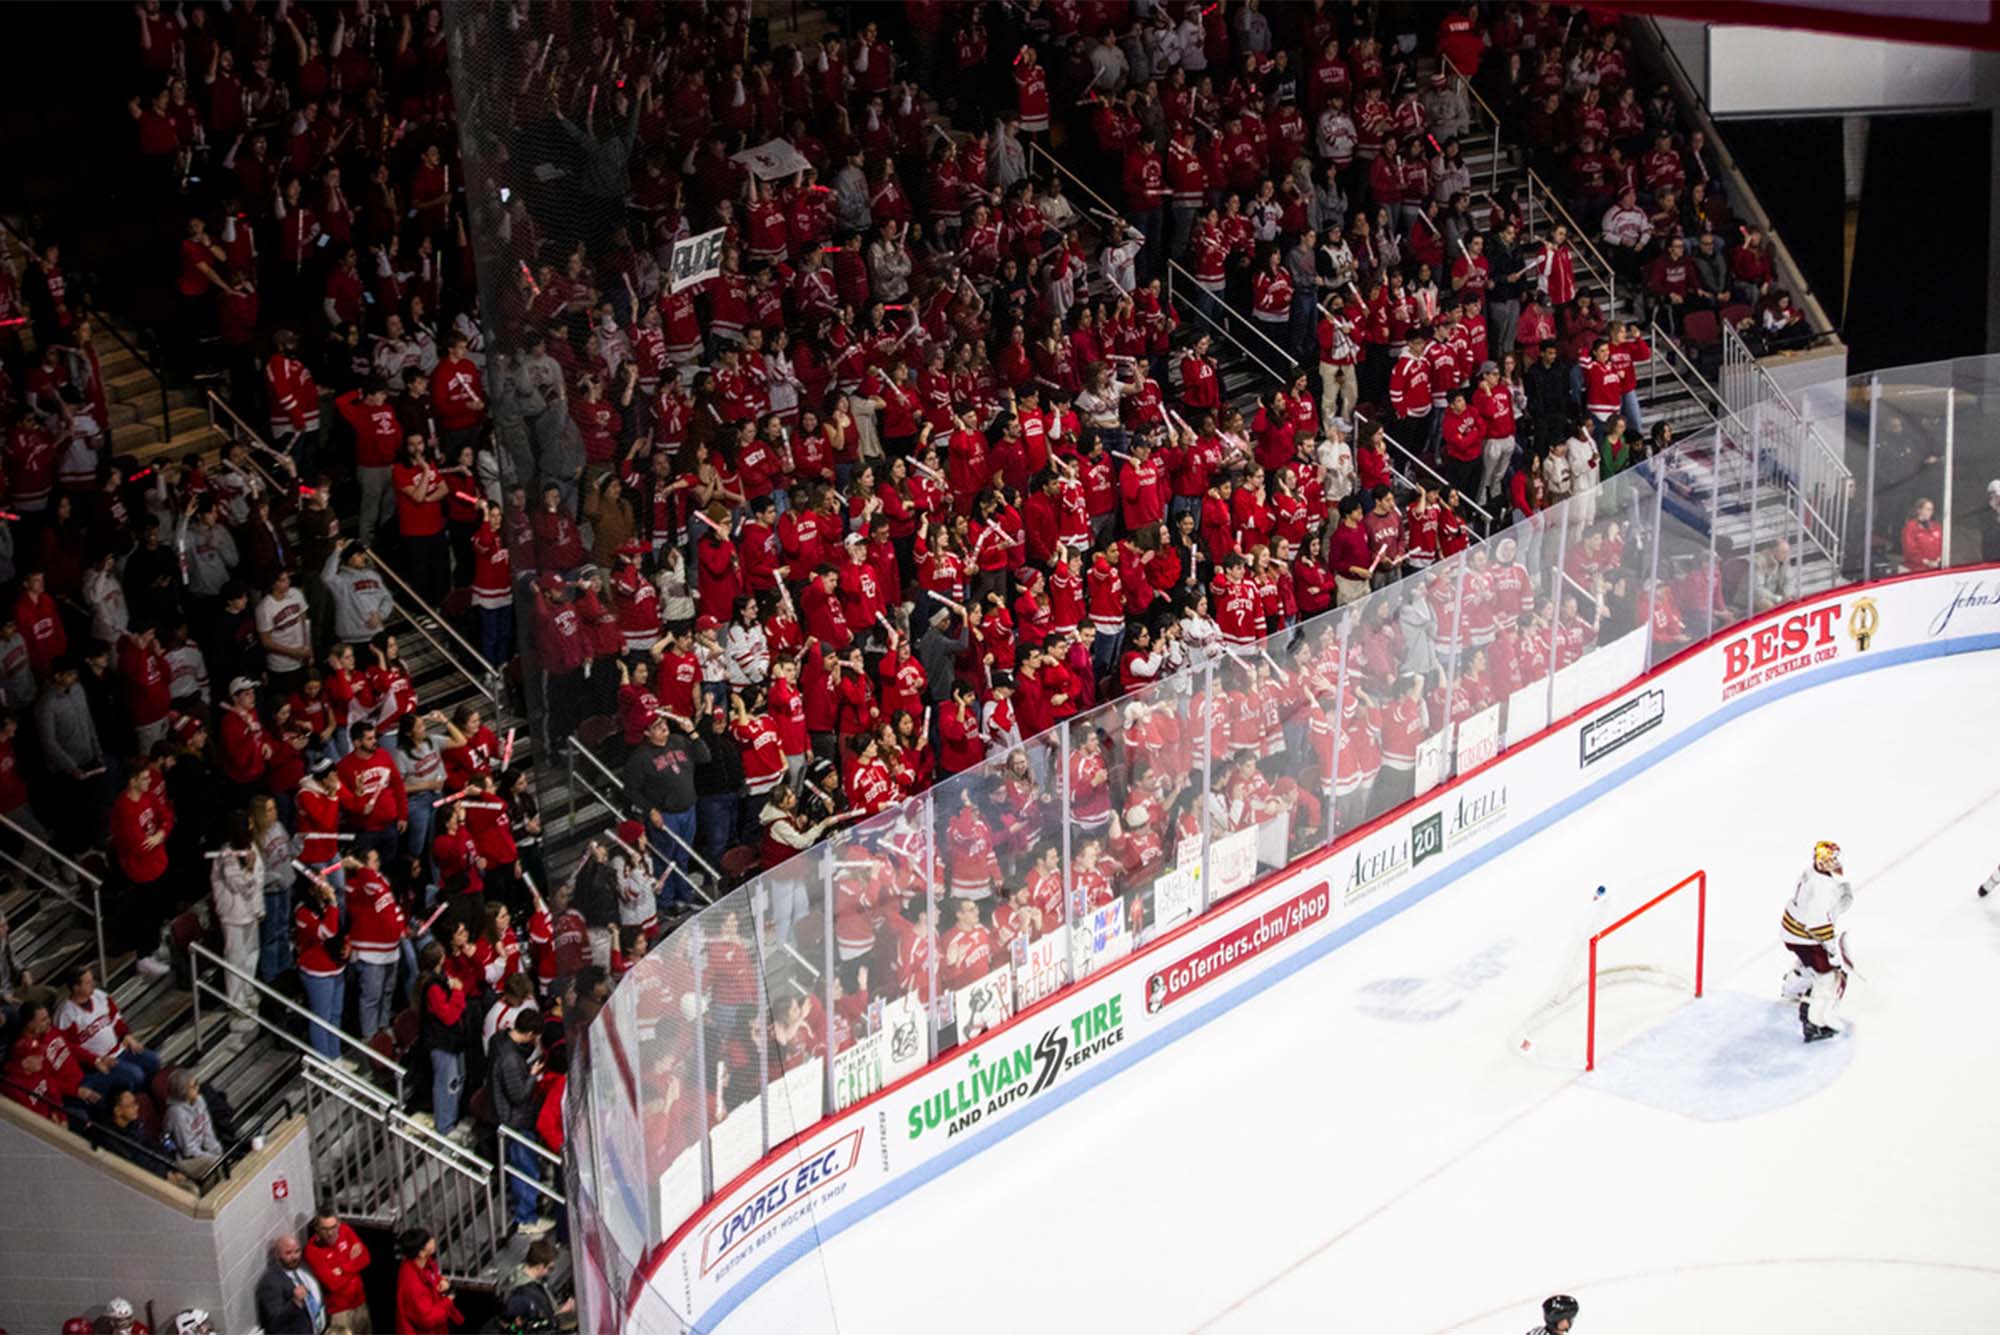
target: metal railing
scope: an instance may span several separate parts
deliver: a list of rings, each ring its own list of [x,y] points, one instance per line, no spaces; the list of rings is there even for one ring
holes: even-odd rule
[[[430,605],[373,549],[368,556],[375,567],[400,592],[391,598],[405,622],[438,653],[440,659],[478,691],[497,712],[501,709],[504,696],[499,668],[487,662],[438,610]],[[254,450],[274,458],[286,457],[271,445],[212,389],[205,391],[206,406],[211,426],[230,438],[250,444]],[[293,485],[252,456],[251,465],[274,491],[282,491]],[[435,633],[432,628],[446,636],[479,670],[469,669]]]
[[[566,740],[566,777],[569,789],[569,830],[573,836],[577,825],[576,789],[580,787],[617,820],[629,815],[644,821],[644,814],[628,798],[623,780],[595,753],[572,737]],[[724,883],[722,874],[688,843],[669,828],[654,827],[682,848],[693,862],[711,876],[718,888]],[[578,773],[576,762],[579,756],[608,781],[615,797],[601,790],[589,779]],[[705,903],[714,903],[713,897],[682,870],[675,868],[685,884]],[[648,856],[642,849],[629,850],[635,856]]]
[[[1164,286],[1168,302],[1194,314],[1241,355],[1256,365],[1280,385],[1290,384],[1290,376],[1275,369],[1233,333],[1228,325],[1216,317],[1216,312],[1232,318],[1266,347],[1281,365],[1296,365],[1298,358],[1281,347],[1250,319],[1221,299],[1208,292],[1177,260],[1169,259]],[[1185,287],[1178,293],[1173,282],[1178,273]],[[1192,289],[1199,296],[1190,298],[1184,289]]]
[[[496,1128],[501,1148],[499,1167],[504,1175],[528,1186],[542,1197],[559,1208],[567,1208],[566,1197],[541,1181],[539,1177],[532,1177],[515,1168],[508,1160],[505,1151],[508,1144],[520,1145],[539,1161],[560,1172],[562,1165],[561,1157],[551,1153],[538,1141],[504,1125],[500,1125]]]
[[[1281,383],[1287,383],[1287,379],[1248,348],[1205,308],[1206,303],[1176,296],[1173,289],[1173,273],[1178,270],[1188,286],[1207,295],[1173,256],[1168,256],[1164,284],[1168,300],[1199,315],[1205,323],[1243,355]],[[1049,151],[1030,142],[1028,164],[1032,173],[1038,158],[1096,203],[1096,211],[1123,223],[1124,215]],[[1275,354],[1280,364],[1294,364],[1297,358],[1280,347],[1239,312],[1217,298],[1213,304],[1218,309],[1240,321]]]
[[[165,376],[140,349],[136,347],[119,332],[105,313],[96,306],[93,294],[85,290],[77,304],[78,311],[89,316],[96,327],[133,358],[138,367],[153,379],[158,394],[160,418],[160,439],[165,441],[171,438],[170,393]],[[0,215],[0,227],[18,242],[25,254],[33,254],[37,250],[35,241],[5,217]],[[102,423],[107,439],[112,429],[109,422]]]
[[[371,550],[370,558],[375,567],[400,591],[399,609],[411,625],[457,673],[472,683],[497,711],[501,708],[503,692],[500,686],[501,670],[488,662],[452,627],[442,613],[425,602],[404,579]],[[440,630],[461,648],[481,670],[477,673],[467,668],[431,631],[426,622]],[[404,600],[421,610],[421,615],[413,615],[408,608],[400,605]]]
[[[316,1191],[320,1208],[389,1228],[417,1223],[436,1234],[440,1267],[453,1279],[483,1276],[496,1258],[507,1233],[504,1193],[494,1164],[403,1113],[395,1100],[379,1089],[312,1055],[305,1059],[304,1075]]]
[[[1651,16],[1633,15],[1628,30],[1644,45],[1652,48],[1673,86],[1676,102],[1693,120],[1715,155],[1718,168],[1729,177],[1728,194],[1733,207],[1764,233],[1771,246],[1773,266],[1805,312],[1814,331],[1834,331],[1837,327],[1806,283],[1804,276],[1746,175],[1734,159],[1680,59]]]
[[[1748,417],[1749,426],[1782,461],[1779,465],[1799,493],[1806,540],[1839,567],[1853,477],[1840,451],[1830,445],[1763,366],[1735,329],[1724,322],[1720,324],[1723,350],[1721,399],[1734,417]]]
[[[1531,167],[1525,169],[1528,183],[1527,209],[1529,231],[1534,231],[1534,210],[1538,199],[1553,221],[1559,221],[1569,230],[1577,259],[1587,275],[1606,289],[1606,314],[1615,311],[1617,298],[1616,272],[1588,234],[1577,222],[1547,183]]]
[[[1435,482],[1440,490],[1451,490],[1454,485],[1419,456],[1395,438],[1389,431],[1385,419],[1382,432],[1383,437],[1394,450]],[[1474,499],[1461,493],[1460,505],[1476,514],[1490,525],[1494,517]],[[1406,475],[1392,467],[1392,475],[1407,488],[1415,489],[1415,485]],[[1356,408],[1355,417],[1357,422],[1372,421]]]
[[[94,935],[97,976],[101,983],[108,978],[106,943],[102,902],[102,880],[97,877],[7,816],[0,815],[0,825],[69,870],[88,891],[88,904],[81,896],[62,886],[56,878],[35,869],[25,861],[5,854],[7,861],[25,874],[33,876],[42,887],[61,897],[66,904],[89,917]],[[44,906],[37,906],[37,916]]]
[[[1489,169],[1488,197],[1497,201],[1499,167],[1503,155],[1501,118],[1478,93],[1467,76],[1459,73],[1453,65],[1451,70],[1469,109],[1476,109],[1491,127],[1491,158]]]
[[[247,1018],[307,1057],[316,1057],[317,1051],[308,1041],[265,1019],[254,1005],[242,1005],[229,997],[226,982],[220,986],[203,978],[200,965],[206,963],[251,989],[262,1000],[273,1003],[304,1020],[309,1027],[332,1035],[345,1051],[355,1052],[394,1082],[393,1097],[399,1105],[407,1089],[407,1070],[400,1063],[377,1052],[367,1042],[326,1021],[215,954],[200,943],[190,943],[195,1051],[204,1052],[207,1041],[203,1027],[202,1000],[204,989],[223,1009]]]
[[[1647,386],[1648,412],[1658,416],[1658,400],[1663,378],[1677,388],[1692,407],[1666,416],[1678,436],[1714,424],[1725,409],[1719,392],[1679,345],[1655,320],[1649,323],[1648,338],[1652,353],[1645,364],[1644,372]]]

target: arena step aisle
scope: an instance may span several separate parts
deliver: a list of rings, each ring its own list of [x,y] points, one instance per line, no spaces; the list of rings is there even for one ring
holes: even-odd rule
[[[91,343],[100,363],[110,420],[105,426],[110,435],[113,455],[143,463],[160,457],[173,458],[220,449],[226,437],[211,427],[198,390],[182,387],[168,387],[165,391],[165,415],[163,420],[161,376],[138,355],[136,335],[100,312]]]

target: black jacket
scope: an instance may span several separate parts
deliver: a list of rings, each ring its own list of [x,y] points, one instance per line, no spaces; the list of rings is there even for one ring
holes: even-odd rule
[[[642,811],[683,812],[694,804],[696,796],[694,777],[695,767],[709,761],[709,749],[700,738],[674,730],[662,746],[643,744],[633,752],[626,762],[622,775],[628,799]]]
[[[474,1018],[476,1001],[468,996],[465,1008],[458,1023],[448,1025],[434,1013],[429,1003],[433,990],[450,991],[441,975],[428,975],[422,981],[418,995],[419,1032],[423,1045],[428,1049],[461,1054],[476,1046],[477,1022]]]
[[[503,1028],[496,1033],[489,1047],[488,1088],[496,1121],[517,1131],[533,1132],[537,1110],[536,1085],[529,1068],[527,1050],[513,1039],[509,1030]]]
[[[274,1260],[269,1263],[257,1282],[254,1295],[258,1320],[267,1335],[312,1335],[313,1327],[309,1308],[295,1301],[294,1290],[299,1284]],[[301,1275],[310,1274],[302,1259],[298,1270]]]
[[[107,1119],[94,1126],[94,1139],[102,1151],[114,1155],[155,1176],[164,1177],[172,1167],[172,1160],[157,1137],[149,1131],[142,1120],[136,1120],[128,1127],[120,1130]]]
[[[573,906],[591,928],[608,928],[616,925],[619,917],[616,880],[608,865],[587,856],[579,865],[575,875]]]
[[[1548,367],[1541,366],[1539,357],[1524,368],[1523,377],[1529,412],[1537,421],[1538,430],[1552,431],[1558,440],[1567,430],[1573,409],[1570,402],[1570,366],[1559,354],[1556,362]]]
[[[1500,302],[1517,301],[1521,298],[1523,284],[1519,281],[1510,281],[1509,276],[1521,269],[1522,265],[1519,251],[1504,245],[1495,235],[1489,235],[1485,254],[1489,261],[1492,278],[1489,294],[1490,300]],[[1496,353],[1507,350],[1499,348]]]
[[[697,764],[694,776],[696,791],[703,797],[729,795],[742,792],[744,782],[740,748],[733,735],[704,722],[699,735],[708,753],[708,758]]]

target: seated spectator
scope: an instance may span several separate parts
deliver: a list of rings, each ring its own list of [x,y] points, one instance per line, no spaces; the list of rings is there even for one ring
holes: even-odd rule
[[[162,1065],[158,1055],[146,1050],[130,1030],[114,999],[99,987],[93,965],[78,965],[65,977],[67,996],[55,1012],[54,1022],[84,1066],[83,1084],[103,1096],[122,1090],[144,1090]]]
[[[19,1008],[17,1026],[3,1076],[7,1095],[58,1124],[67,1120],[73,1129],[82,1130],[92,1113],[102,1106],[103,1094],[84,1083],[85,1069],[65,1034],[54,1026],[51,1008],[39,1000],[29,999]]]
[[[93,1137],[100,1148],[176,1185],[186,1185],[189,1180],[175,1165],[175,1161],[160,1139],[143,1120],[137,1095],[131,1089],[119,1089],[109,1097]]]
[[[167,1081],[168,1101],[163,1120],[162,1138],[179,1171],[194,1179],[203,1179],[221,1160],[226,1150],[218,1136],[198,1078],[190,1068],[178,1067],[169,1073]]]

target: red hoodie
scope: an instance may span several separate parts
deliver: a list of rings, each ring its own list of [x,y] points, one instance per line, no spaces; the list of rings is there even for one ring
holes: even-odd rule
[[[349,939],[352,959],[373,964],[395,964],[407,924],[403,909],[388,881],[378,871],[362,868],[349,873],[347,903],[350,916]]]
[[[134,637],[127,635],[119,640],[116,669],[124,687],[124,698],[135,727],[145,727],[165,718],[171,707],[171,672],[164,654],[156,647],[146,648]]]
[[[355,434],[355,461],[358,467],[388,468],[395,465],[403,438],[403,431],[394,409],[386,403],[371,404],[364,402],[361,390],[350,390],[336,397],[336,406]]]
[[[342,782],[341,803],[344,810],[354,817],[360,832],[377,832],[408,818],[408,801],[400,771],[387,752],[378,747],[365,758],[358,749],[341,760],[337,768]]]
[[[271,750],[268,736],[254,708],[247,714],[232,707],[222,713],[219,731],[220,769],[226,778],[239,785],[253,784],[263,777],[267,769]]]

